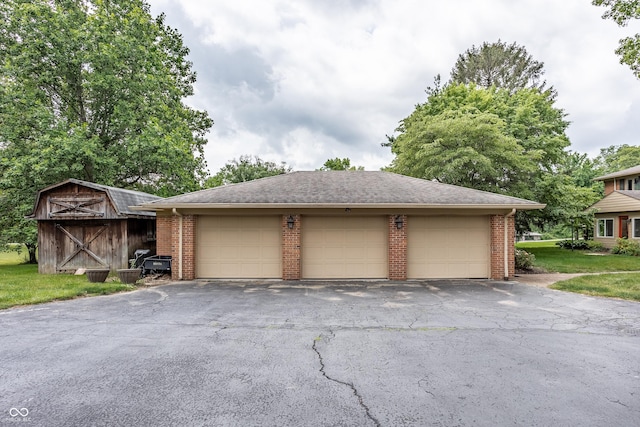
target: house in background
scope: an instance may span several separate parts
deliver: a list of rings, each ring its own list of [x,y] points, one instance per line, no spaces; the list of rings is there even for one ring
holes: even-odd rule
[[[606,247],[612,248],[616,243],[616,239],[623,238],[636,239],[640,242],[640,165],[610,174],[595,178],[595,180],[603,181],[605,186],[605,197],[590,207],[596,210],[594,240],[600,242]]]
[[[174,279],[212,278],[217,279],[385,279],[396,280],[434,278],[491,278],[500,280],[514,275],[514,215],[517,210],[542,209],[545,205],[522,199],[378,171],[303,171],[213,188],[141,204],[136,209],[157,212],[157,254],[172,256],[172,274]]]
[[[29,217],[38,221],[38,257],[39,273],[72,273],[81,268],[108,268],[113,271],[129,267],[129,261],[136,249],[148,249],[155,251],[156,246],[155,211],[133,211],[128,207],[157,200],[161,197],[145,193],[101,185],[74,179],[70,179],[40,190],[37,195],[33,212]]]
[[[537,232],[534,232],[529,231],[522,233],[522,234],[518,240],[522,242],[527,241],[541,241],[542,239],[542,234]]]

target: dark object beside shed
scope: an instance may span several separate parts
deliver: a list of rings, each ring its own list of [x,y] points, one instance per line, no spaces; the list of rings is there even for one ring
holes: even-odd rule
[[[151,194],[101,185],[74,179],[70,179],[40,190],[37,195],[33,212],[29,217],[38,221],[38,261],[40,273],[66,273],[73,272],[80,268],[92,269],[99,268],[107,268],[114,272],[118,269],[129,268],[128,264],[136,249],[149,249],[155,252],[156,240],[155,212],[133,211],[128,207],[150,202],[161,198]]]
[[[172,257],[170,256],[157,255],[146,258],[143,262],[143,275],[154,274],[171,274],[171,269]]]

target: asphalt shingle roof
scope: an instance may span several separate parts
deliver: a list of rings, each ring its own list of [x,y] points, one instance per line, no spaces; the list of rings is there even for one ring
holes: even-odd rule
[[[624,195],[635,199],[640,200],[640,190],[617,190],[617,192]]]
[[[594,180],[603,180],[615,178],[632,175],[640,174],[640,165],[633,167],[616,172],[602,176],[594,178]]]
[[[390,173],[377,171],[300,171],[251,181],[208,189],[164,199],[145,204],[145,208],[180,207],[186,205],[309,205],[393,205],[438,206],[475,205],[515,207],[522,209],[538,209],[544,205],[527,200]]]

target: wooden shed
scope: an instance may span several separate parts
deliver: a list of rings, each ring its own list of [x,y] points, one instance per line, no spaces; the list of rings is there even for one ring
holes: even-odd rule
[[[39,191],[36,198],[33,212],[29,217],[38,221],[38,256],[39,272],[46,274],[75,272],[78,268],[109,268],[113,271],[129,267],[129,260],[137,249],[149,249],[155,252],[156,244],[156,224],[155,212],[133,211],[128,207],[150,202],[161,198],[150,194],[101,185],[75,179],[70,179],[63,182],[50,186]]]

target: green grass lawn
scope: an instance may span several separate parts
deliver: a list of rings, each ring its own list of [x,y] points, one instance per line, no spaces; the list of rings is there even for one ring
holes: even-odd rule
[[[574,292],[589,295],[619,298],[637,301],[640,301],[640,273],[622,273],[618,274],[603,274],[583,276],[564,281],[558,282],[550,286],[550,288],[560,290]]]
[[[532,241],[528,241],[518,242],[516,245],[517,248],[525,249],[529,248],[550,247],[557,247],[555,243],[561,240],[556,239],[558,240],[552,240]]]
[[[516,247],[536,255],[535,266],[543,269],[549,272],[570,273],[590,273],[605,272],[628,271],[640,271],[640,257],[634,257],[621,255],[607,254],[597,254],[587,251],[562,249],[555,245],[555,241],[540,241],[536,242],[522,242],[517,244]]]
[[[90,283],[85,275],[79,276],[62,274],[52,275],[43,275],[37,273],[37,265],[19,264],[6,253],[0,253],[0,309],[21,305],[35,304],[49,301],[69,299],[84,296],[102,295],[135,289],[132,285],[123,284],[118,281],[107,281],[103,283]],[[18,262],[23,261],[19,257]]]
[[[5,265],[13,265],[23,263],[28,261],[26,250],[25,246],[24,250],[19,253],[16,251],[0,251],[0,266]]]
[[[520,242],[515,246],[536,255],[535,266],[550,272],[571,273],[600,273],[630,271],[640,271],[640,257],[609,254],[592,254],[588,251],[562,249],[555,245],[555,241],[543,241],[539,242]],[[549,288],[590,295],[620,298],[640,301],[640,273],[622,273],[620,274],[601,274],[581,276],[554,284]]]

